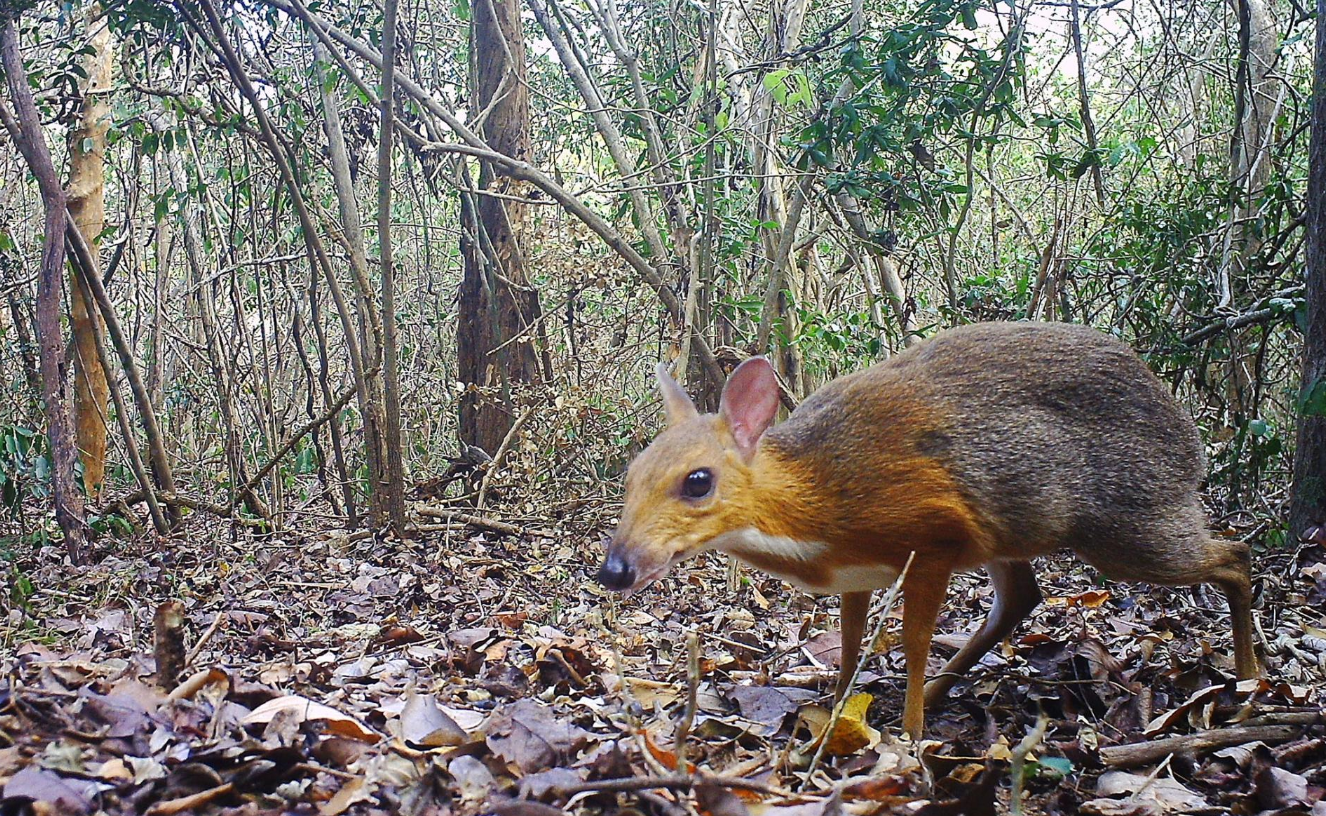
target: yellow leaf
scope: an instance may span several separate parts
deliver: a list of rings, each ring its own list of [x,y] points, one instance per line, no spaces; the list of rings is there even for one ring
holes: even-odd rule
[[[853,754],[863,749],[872,747],[880,742],[881,734],[866,722],[866,715],[873,698],[870,694],[861,693],[852,696],[845,703],[840,717],[826,743],[825,750],[828,754],[841,756]],[[799,717],[810,729],[815,744],[823,740],[831,718],[831,712],[819,706],[806,706],[800,711]]]

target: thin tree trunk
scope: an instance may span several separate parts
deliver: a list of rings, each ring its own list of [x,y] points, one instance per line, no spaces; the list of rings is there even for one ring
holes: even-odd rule
[[[151,292],[152,298],[151,323],[148,332],[149,349],[146,367],[146,386],[150,403],[161,404],[165,364],[164,344],[166,319],[163,306],[167,301],[170,278],[169,274],[174,245],[170,223],[164,212],[154,219],[155,236],[152,243],[155,263]]]
[[[380,485],[387,514],[393,528],[398,535],[404,535],[406,522],[405,512],[400,390],[398,367],[398,347],[395,302],[395,273],[392,255],[391,230],[391,168],[394,110],[394,90],[397,13],[397,0],[385,0],[382,48],[382,90],[380,102],[380,131],[378,143],[378,230],[382,294],[383,402],[384,415],[383,432],[385,447],[385,483]]]
[[[182,224],[186,263],[189,269],[199,308],[199,321],[202,331],[202,345],[206,348],[207,361],[218,397],[231,493],[229,506],[233,509],[241,498],[254,515],[267,518],[267,510],[255,493],[248,491],[235,492],[236,487],[247,481],[243,466],[231,388],[220,343],[219,329],[215,313],[215,302],[212,281],[205,273],[205,254],[194,213],[190,210],[183,213]],[[188,179],[182,155],[177,151],[171,151],[165,156],[171,184],[177,190],[188,190]],[[149,117],[152,125],[157,131],[165,130],[169,125],[162,117]]]
[[[1279,38],[1274,17],[1264,0],[1234,0],[1238,18],[1238,53],[1234,92],[1235,122],[1230,145],[1230,188],[1232,197],[1217,284],[1220,296],[1220,308],[1229,308],[1246,288],[1244,270],[1248,261],[1260,248],[1261,242],[1253,223],[1272,168],[1273,126],[1282,86],[1272,71],[1279,57]]]
[[[1302,535],[1315,525],[1319,541],[1326,537],[1326,25],[1319,24],[1316,29],[1313,103],[1312,107],[1307,198],[1306,309],[1301,393],[1305,404],[1299,418],[1289,518],[1291,532]],[[1316,0],[1317,20],[1326,20],[1326,0]]]
[[[479,189],[504,196],[476,195],[467,237],[462,238],[465,265],[460,294],[460,324],[457,331],[459,380],[471,386],[461,401],[461,440],[491,453],[498,449],[516,419],[514,388],[544,380],[538,348],[542,335],[538,292],[529,286],[524,266],[526,207],[521,201],[526,185],[512,179],[491,162],[480,162]],[[471,30],[476,110],[481,112],[478,130],[497,153],[524,161],[531,155],[528,90],[525,79],[525,48],[520,18],[520,4],[514,0],[482,0],[474,10]]]
[[[371,292],[365,243],[338,106],[321,65],[329,58],[321,40],[313,39],[313,53],[317,64],[316,77],[322,103],[333,180],[347,249],[354,278],[359,339],[366,366],[375,371],[380,363],[381,324]],[[386,457],[382,440],[383,395],[379,376],[369,373],[366,377],[369,394],[367,401],[361,401],[366,463],[369,476],[369,511],[373,526],[380,528],[387,523],[388,514],[382,497],[383,487],[390,482],[384,469]]]
[[[310,319],[317,348],[319,362],[316,380],[325,405],[331,406],[334,402],[330,379],[330,363],[326,333],[323,326],[318,291],[319,270],[315,266],[310,268],[308,295],[310,307]],[[338,417],[334,414],[328,423],[337,476],[341,490],[341,501],[345,509],[347,526],[352,529],[358,527],[359,519],[344,450],[343,436]],[[378,491],[375,485],[372,495],[377,495]],[[369,440],[365,438],[366,449]]]
[[[22,361],[22,369],[28,386],[34,398],[41,394],[41,383],[35,351],[37,347],[31,334],[29,317],[26,310],[20,303],[15,294],[11,292],[6,297],[15,332],[17,349]]]
[[[63,349],[60,327],[61,284],[65,254],[64,235],[67,218],[66,200],[47,146],[19,50],[16,20],[6,16],[0,29],[0,57],[14,110],[13,114],[5,110],[5,123],[38,182],[45,210],[43,256],[38,278],[36,330],[38,337],[42,391],[47,417],[52,463],[52,493],[56,518],[65,538],[66,551],[71,561],[81,563],[84,558],[86,533],[83,497],[76,485],[75,472],[76,451],[73,431],[64,401],[63,376],[60,365]]]
[[[127,339],[122,330],[102,281],[96,255],[76,226],[71,223],[66,226],[66,235],[73,251],[73,267],[80,290],[85,288],[101,319],[92,324],[99,365],[106,371],[102,329],[107,330],[126,376],[142,422],[149,451],[149,461],[154,482],[159,490],[168,494],[176,492],[173,473],[148,389],[144,385]],[[171,526],[177,526],[182,518],[178,507],[169,507],[166,512]],[[111,391],[118,413],[123,411],[123,403],[116,386]],[[126,446],[133,456],[137,455],[136,440],[126,435]],[[122,431],[129,435],[128,419],[126,415],[120,422]]]
[[[365,366],[348,302],[336,276],[286,152],[276,133],[261,101],[226,33],[220,17],[211,0],[202,0],[200,6],[206,18],[205,24],[215,38],[226,68],[252,110],[258,124],[263,143],[274,161],[283,184],[287,190],[301,227],[301,233],[309,263],[321,271],[335,302],[352,371],[361,403],[361,411],[367,413],[366,404],[370,399]],[[206,36],[204,22],[197,19],[185,5],[177,3],[176,7],[191,27],[201,36]]]
[[[107,93],[111,86],[112,49],[109,27],[101,16],[100,3],[92,2],[84,9],[88,27],[92,32],[89,42],[91,50],[82,63],[87,75],[78,123],[68,132],[69,180],[67,196],[69,214],[95,253],[105,224],[104,191],[104,158],[110,115]],[[100,319],[93,305],[74,295],[78,290],[76,272],[70,267],[70,320],[74,345],[74,417],[86,493],[93,502],[99,501],[104,485],[106,463],[109,386],[95,337],[101,333]]]
[[[694,298],[688,291],[688,305],[693,302],[694,310],[686,316],[690,322],[682,331],[709,338],[715,297],[716,268],[715,253],[721,234],[721,226],[717,211],[715,176],[716,172],[717,146],[714,138],[717,79],[717,61],[716,48],[718,17],[716,0],[708,0],[705,18],[704,83],[701,119],[709,136],[705,141],[701,206],[703,219],[699,227],[699,248],[695,261],[697,269],[694,282]],[[702,411],[717,411],[724,384],[704,377],[704,369],[696,365],[694,372],[683,369],[677,373],[699,384],[697,403]],[[688,343],[686,358],[690,357]]]
[[[1092,154],[1090,168],[1093,185],[1098,204],[1103,207],[1106,201],[1099,155],[1097,134],[1090,107],[1080,23],[1079,0],[1071,0],[1071,9],[1070,30],[1077,66],[1077,84],[1080,113],[1088,148]]]
[[[116,417],[130,462],[130,467],[143,492],[154,527],[161,535],[167,535],[171,528],[157,499],[156,492],[144,465],[134,433],[129,421],[129,412],[117,383],[108,382],[116,413]],[[86,313],[96,314],[93,294],[89,285],[90,274],[81,261],[75,260],[73,265],[76,296],[71,294],[75,299],[83,301]],[[94,335],[94,350],[97,361],[104,372],[109,369],[109,360],[106,353],[101,329],[95,320],[88,324]]]

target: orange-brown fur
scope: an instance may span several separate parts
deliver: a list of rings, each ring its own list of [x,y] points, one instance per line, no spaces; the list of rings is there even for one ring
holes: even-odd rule
[[[1230,599],[1239,676],[1254,675],[1247,546],[1210,539],[1196,491],[1204,467],[1195,427],[1160,383],[1125,346],[1094,331],[1057,324],[988,324],[948,331],[878,366],[834,381],[807,399],[787,421],[771,428],[770,372],[763,360],[733,374],[719,415],[700,416],[667,375],[660,376],[670,426],[630,467],[623,516],[610,551],[638,589],[682,559],[718,542],[752,565],[817,591],[843,591],[844,675],[851,674],[873,585],[858,589],[848,578],[886,579],[880,565],[897,572],[915,554],[904,584],[903,644],[909,670],[903,728],[916,737],[922,729],[924,699],[935,700],[1040,601],[1029,559],[1067,546],[1111,576],[1169,584],[1216,583]],[[926,655],[951,572],[984,566],[989,570],[998,601],[985,625],[923,692]],[[713,493],[699,498],[682,495],[683,479],[700,467],[712,473]]]

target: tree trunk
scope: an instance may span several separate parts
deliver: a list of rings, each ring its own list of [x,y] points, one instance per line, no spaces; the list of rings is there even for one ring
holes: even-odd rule
[[[1320,538],[1326,525],[1326,25],[1318,25],[1316,30],[1313,104],[1312,108],[1307,198],[1306,317],[1302,375],[1302,408],[1299,419],[1290,507],[1290,531],[1300,535],[1316,525]],[[1326,20],[1326,0],[1316,0],[1317,20]]]
[[[514,386],[543,382],[546,365],[540,354],[542,332],[538,294],[529,284],[524,267],[525,204],[518,199],[525,194],[527,185],[506,176],[488,162],[481,162],[478,187],[464,211],[462,238],[464,273],[459,295],[458,362],[460,381],[468,386],[461,403],[460,430],[462,441],[494,454],[513,425],[516,416]],[[515,0],[482,0],[475,9],[471,31],[474,79],[474,108],[483,118],[478,129],[485,140],[496,152],[523,161],[530,159],[529,109],[520,3]]]
[[[383,433],[385,444],[385,482],[381,486],[384,504],[393,529],[401,536],[405,533],[404,469],[402,451],[402,430],[395,300],[395,276],[392,253],[391,234],[391,165],[394,110],[394,91],[397,9],[396,0],[386,0],[384,7],[382,94],[380,101],[380,128],[378,158],[378,230],[381,273],[383,328]]]
[[[1078,0],[1071,0],[1070,31],[1075,55],[1080,116],[1088,146],[1092,154],[1090,168],[1092,181],[1098,204],[1103,208],[1106,202],[1098,145],[1097,133],[1090,106],[1081,33],[1080,11]]]
[[[1233,147],[1232,180],[1239,189],[1242,200],[1236,209],[1237,217],[1234,243],[1239,255],[1234,259],[1236,275],[1261,246],[1261,238],[1252,221],[1259,213],[1259,200],[1263,195],[1272,170],[1273,125],[1282,97],[1283,82],[1272,72],[1279,59],[1280,41],[1277,24],[1270,7],[1264,0],[1239,0],[1240,16],[1247,30],[1240,36],[1241,79],[1244,83],[1241,117]]]
[[[69,180],[67,198],[69,214],[94,253],[98,250],[105,223],[104,194],[104,157],[110,112],[106,94],[111,88],[112,49],[110,31],[101,14],[100,3],[88,4],[86,13],[91,51],[82,63],[87,75],[78,122],[68,133],[69,155]],[[87,495],[94,502],[99,500],[104,484],[106,462],[109,389],[106,372],[101,365],[96,338],[101,332],[100,318],[94,305],[72,294],[79,292],[76,274],[71,265],[69,286],[71,326],[75,348],[74,363],[74,416],[77,441],[83,465],[83,481]]]
[[[60,327],[61,282],[64,263],[67,203],[47,146],[19,50],[16,20],[6,16],[0,29],[0,57],[15,113],[4,110],[5,124],[38,182],[45,210],[43,257],[38,277],[36,318],[43,397],[47,416],[52,465],[52,493],[56,518],[65,538],[66,550],[71,561],[81,563],[84,557],[86,533],[83,498],[75,483],[76,449],[69,417],[64,401],[61,361],[63,346]]]
[[[174,494],[176,489],[163,435],[156,418],[156,412],[135,362],[130,345],[118,320],[102,281],[102,275],[96,254],[75,226],[68,224],[66,230],[66,238],[71,256],[71,267],[75,273],[76,291],[86,292],[87,308],[100,316],[100,321],[90,324],[94,331],[94,348],[103,371],[107,370],[104,335],[108,334],[129,384],[141,420],[149,451],[149,463],[155,485],[163,493]],[[138,460],[137,443],[132,433],[117,382],[111,380],[109,384],[127,450],[132,459]],[[161,533],[169,532],[161,524],[163,518],[168,519],[170,528],[176,526],[183,519],[178,507],[168,507],[164,517],[153,507],[153,519]],[[151,488],[143,479],[142,461],[131,462],[151,505]]]
[[[313,52],[316,63],[315,79],[321,97],[333,182],[355,284],[354,289],[359,340],[366,367],[367,398],[360,400],[364,438],[365,461],[369,476],[369,514],[375,527],[386,526],[388,514],[383,498],[383,487],[389,483],[385,468],[386,457],[382,439],[383,394],[381,377],[375,372],[380,363],[381,323],[370,288],[366,248],[338,105],[323,65],[330,58],[320,41],[314,40]]]

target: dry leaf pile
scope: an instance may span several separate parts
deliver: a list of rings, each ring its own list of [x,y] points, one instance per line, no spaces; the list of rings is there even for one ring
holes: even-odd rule
[[[1053,560],[1040,573],[1048,601],[1018,633],[959,683],[947,703],[930,709],[927,739],[907,744],[896,738],[903,689],[896,609],[854,695],[833,715],[829,695],[841,646],[832,599],[815,599],[748,571],[731,578],[719,557],[697,558],[656,587],[624,602],[590,582],[598,554],[589,531],[544,530],[510,518],[504,532],[451,523],[439,537],[404,542],[324,533],[257,540],[199,526],[191,539],[147,551],[103,552],[95,566],[74,570],[46,551],[15,567],[36,589],[19,599],[11,582],[0,662],[0,813],[499,814],[506,816],[581,814],[832,816],[839,814],[989,814],[1009,812],[1124,816],[1188,813],[1326,814],[1326,727],[1321,710],[1326,663],[1326,553],[1316,546],[1259,557],[1260,621],[1268,645],[1269,680],[1233,683],[1225,612],[1215,593],[1098,584],[1080,564]],[[989,606],[990,590],[979,576],[957,579],[936,642],[932,670],[978,626]],[[153,641],[158,605],[178,601],[183,675],[162,687],[155,655],[173,654]]]

